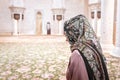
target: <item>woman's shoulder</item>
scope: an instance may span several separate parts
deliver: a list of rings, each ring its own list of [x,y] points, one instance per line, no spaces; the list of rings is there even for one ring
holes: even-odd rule
[[[79,51],[77,50],[75,50],[71,53],[75,53],[76,55],[76,53],[80,55]]]
[[[77,50],[73,50],[72,55],[80,55],[79,51]]]

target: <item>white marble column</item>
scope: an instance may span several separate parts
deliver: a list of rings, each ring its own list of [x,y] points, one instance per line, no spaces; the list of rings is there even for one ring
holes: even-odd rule
[[[88,14],[92,16],[93,15],[92,12],[94,12],[94,18],[90,17],[91,21],[90,19],[91,23],[91,24],[95,33],[96,33],[97,37],[100,37],[100,30],[101,26],[100,23],[101,25],[100,20],[98,17],[98,11],[101,11],[100,7],[100,3],[96,3],[98,4],[91,4],[90,7],[90,14]]]
[[[21,12],[20,15],[20,19],[18,21],[18,35],[20,35],[22,31],[23,30],[21,30],[23,26],[22,17],[23,12]]]
[[[91,11],[94,12],[94,17],[95,18],[91,19],[92,23],[92,26],[95,33],[97,34],[97,9],[96,8],[93,10]]]
[[[112,53],[111,54],[115,56],[120,57],[120,0],[117,0],[117,20],[116,24],[117,22],[116,27],[116,38],[115,47]]]
[[[88,3],[89,0],[83,0],[84,2],[84,14],[88,19],[89,17],[89,12],[88,14],[89,9],[88,11],[89,7],[88,5],[89,1]]]
[[[95,13],[94,16],[94,30],[97,35],[97,8],[95,8],[94,13]]]
[[[65,9],[63,8],[58,8],[60,9],[54,8],[52,10],[54,16],[55,14],[55,20],[53,20],[54,25],[53,23],[54,28],[54,32],[52,29],[52,33],[55,34],[59,35],[63,35],[63,27],[64,17]],[[61,19],[59,21],[58,16],[61,16]]]
[[[14,28],[13,35],[18,35],[18,21],[17,20],[13,20],[14,22]]]
[[[59,21],[59,35],[63,35],[63,20],[61,21]]]
[[[25,8],[20,7],[16,7],[10,6],[12,7],[8,7],[10,8],[13,21],[14,26],[13,24],[14,28],[13,32],[14,30],[13,35],[18,35],[19,34],[20,35],[21,30],[22,26],[23,28],[22,23],[23,25],[22,20],[22,15],[24,12]],[[15,18],[15,14],[19,15],[19,19],[18,16],[16,20]]]
[[[21,31],[22,26],[23,28],[22,23],[23,25],[22,20],[22,16],[24,13],[25,8],[24,5],[24,1],[26,0],[11,0],[10,3],[10,8],[9,6],[10,9],[13,21],[14,26],[13,24],[14,28],[13,32],[14,30],[13,35],[19,35]],[[15,18],[14,14],[18,14],[19,15],[19,19],[15,19]]]
[[[113,30],[114,16],[114,0],[101,0],[101,38],[100,39],[102,46],[104,52],[111,52],[113,48]]]
[[[53,23],[54,29],[53,28],[52,32],[54,35],[56,34],[59,35],[63,35],[63,29],[64,15],[65,9],[64,0],[53,0],[52,9],[53,14],[55,18],[55,20],[53,20],[54,25]],[[61,18],[62,19],[58,20],[58,15],[60,19],[60,17],[61,15]]]
[[[101,19],[100,17],[97,21],[97,35],[99,39],[101,36]]]

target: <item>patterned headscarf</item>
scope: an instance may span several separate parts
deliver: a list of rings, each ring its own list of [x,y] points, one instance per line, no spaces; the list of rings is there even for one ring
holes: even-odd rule
[[[69,42],[71,47],[71,51],[75,50],[76,49],[80,51],[80,54],[84,56],[87,61],[86,63],[85,61],[86,66],[88,62],[88,65],[89,63],[90,68],[88,69],[88,71],[91,76],[91,72],[93,72],[94,76],[94,79],[91,80],[109,80],[106,67],[104,63],[105,59],[105,57],[103,56],[101,47],[98,39],[97,38],[95,33],[89,23],[86,17],[82,15],[77,15],[79,16],[76,16],[72,18],[64,23],[64,31],[65,35],[67,38],[68,42]],[[90,70],[91,68],[91,71],[89,71]],[[90,78],[92,77],[88,77]]]
[[[67,38],[71,46],[71,50],[74,50],[76,48],[82,50],[83,47],[84,49],[84,45],[82,44],[87,43],[88,43],[94,46],[96,46],[96,47],[101,54],[102,50],[98,40],[95,33],[89,23],[86,17],[82,15],[77,15],[79,16],[74,16],[76,17],[72,18],[64,23],[64,31],[65,35]]]

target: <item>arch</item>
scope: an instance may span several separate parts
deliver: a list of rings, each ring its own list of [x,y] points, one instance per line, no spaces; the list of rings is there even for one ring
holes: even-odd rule
[[[36,14],[36,35],[42,35],[42,14],[39,10]]]

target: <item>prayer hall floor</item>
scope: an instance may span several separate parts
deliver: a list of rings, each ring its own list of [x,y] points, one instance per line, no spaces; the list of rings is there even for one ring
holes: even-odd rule
[[[66,80],[65,77],[65,72],[68,64],[70,53],[69,45],[64,36],[1,36],[0,39],[0,80]],[[114,57],[112,56],[108,53],[104,53],[105,56],[107,60],[107,66],[110,78],[110,80],[120,80],[120,58]]]

